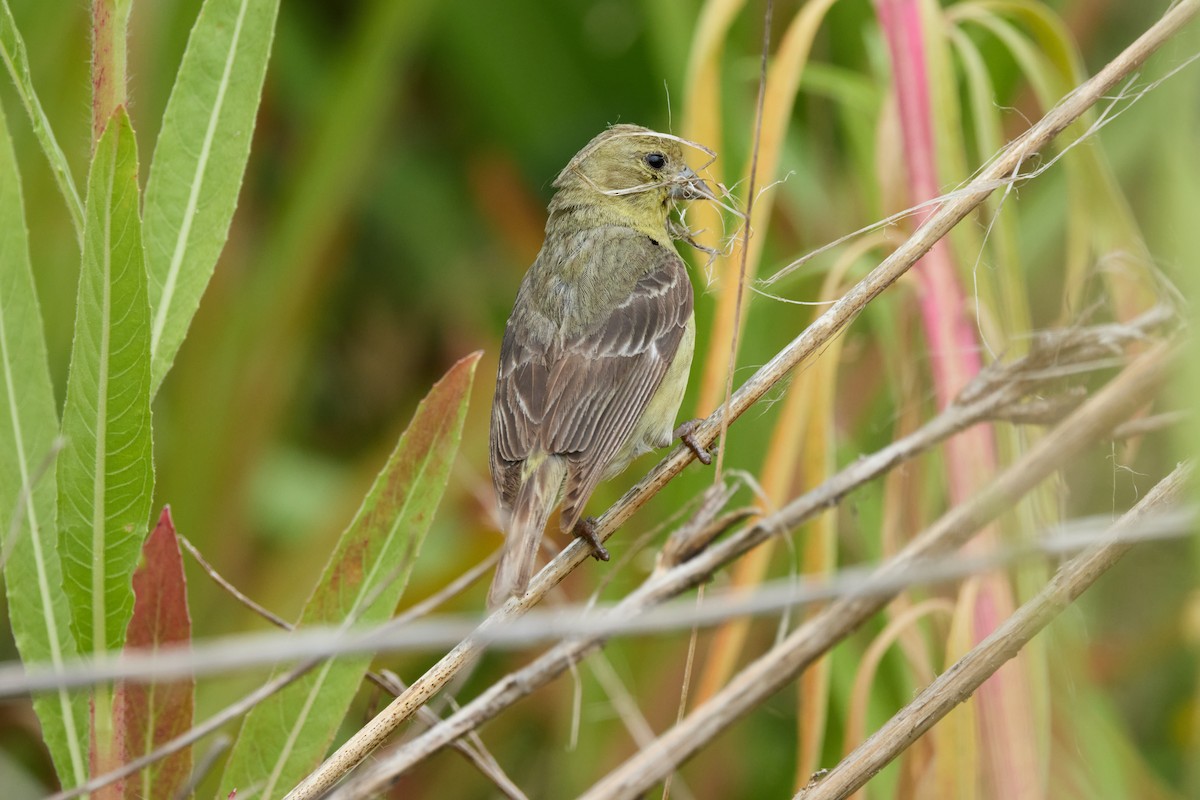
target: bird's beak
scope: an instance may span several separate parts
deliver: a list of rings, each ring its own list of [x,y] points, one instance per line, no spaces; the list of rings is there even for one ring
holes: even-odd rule
[[[713,194],[702,179],[690,168],[690,167],[684,166],[671,183],[670,195],[673,200],[694,200],[702,198],[713,199]]]

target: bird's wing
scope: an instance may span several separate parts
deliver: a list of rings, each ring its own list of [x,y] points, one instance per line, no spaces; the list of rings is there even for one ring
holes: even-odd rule
[[[519,322],[509,325],[501,350],[499,374],[493,408],[491,441],[493,477],[503,504],[510,505],[519,487],[522,461],[538,453],[567,457],[569,465],[562,515],[563,530],[573,529],[590,494],[635,427],[674,358],[693,310],[693,293],[680,256],[645,236],[629,240],[630,258],[652,260],[655,265],[617,306],[583,332],[538,347]]]

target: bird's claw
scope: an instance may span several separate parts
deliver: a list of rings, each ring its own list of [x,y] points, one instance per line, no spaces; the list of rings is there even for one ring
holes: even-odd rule
[[[578,521],[574,529],[574,535],[583,540],[591,547],[592,557],[599,561],[610,561],[610,554],[599,539],[596,529],[597,522],[594,517],[586,517]]]
[[[694,431],[702,420],[692,419],[681,424],[672,435],[689,448],[700,462],[706,466],[712,464],[712,457],[708,450],[702,447],[694,435]]]

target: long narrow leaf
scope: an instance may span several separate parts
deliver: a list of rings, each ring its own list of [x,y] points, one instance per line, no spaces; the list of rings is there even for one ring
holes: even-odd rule
[[[58,464],[59,518],[66,590],[74,615],[74,630],[82,652],[119,649],[134,605],[131,576],[136,566],[150,508],[152,486],[149,345],[149,310],[138,213],[137,153],[133,132],[124,109],[118,107],[97,145],[89,179],[83,263],[80,279],[74,342],[62,427],[67,442]]]
[[[181,553],[169,509],[164,509],[156,526],[143,547],[143,562],[132,578],[136,599],[126,638],[126,649],[152,650],[160,646],[186,644],[192,636]],[[117,688],[114,700],[114,716],[121,754],[125,760],[142,757],[190,729],[193,720],[195,683],[192,678],[151,686],[140,684],[121,684]],[[126,780],[123,796],[127,798],[172,798],[187,784],[192,770],[192,750],[185,748]]]
[[[278,0],[206,0],[194,27],[166,109],[147,184],[144,237],[153,312],[151,349],[153,359],[152,388],[156,391],[174,359],[224,246],[244,175],[278,10]]]
[[[7,123],[0,108],[0,410],[0,534],[3,538],[4,575],[11,629],[24,662],[47,662],[56,665],[77,653],[66,596],[62,592],[62,569],[57,548],[55,475],[51,465],[58,425],[41,315],[31,271],[21,185]],[[57,772],[64,786],[78,785],[86,778],[86,702],[61,691],[34,697],[34,707]]]
[[[0,55],[29,117],[35,135],[51,167],[56,182],[63,195],[81,245],[83,237],[83,205],[63,151],[60,147],[34,89],[25,46],[11,12],[8,0],[0,0]]]
[[[399,600],[448,481],[461,436],[475,367],[481,354],[475,353],[459,361],[428,393],[340,542],[302,615],[302,625],[361,623],[377,623],[388,619]],[[331,661],[259,706],[246,718],[230,758],[222,785],[222,792],[255,787],[257,797],[279,797],[322,760],[372,659],[368,656]]]

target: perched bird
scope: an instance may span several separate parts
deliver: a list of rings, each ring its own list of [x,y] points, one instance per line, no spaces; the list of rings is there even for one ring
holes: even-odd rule
[[[674,139],[635,125],[621,124],[605,130],[580,151],[555,179],[543,246],[521,285],[503,337],[490,427],[490,466],[506,532],[505,548],[487,600],[492,607],[527,590],[546,522],[561,498],[560,528],[590,540],[597,558],[609,558],[596,537],[592,519],[581,519],[585,504],[599,482],[624,470],[635,457],[681,437],[706,464],[710,457],[690,436],[691,422],[672,432],[686,386],[694,349],[693,288],[667,228],[672,203],[713,195],[685,162],[680,144]]]

